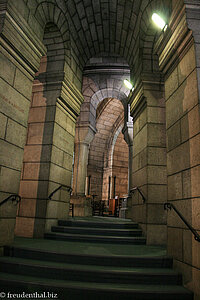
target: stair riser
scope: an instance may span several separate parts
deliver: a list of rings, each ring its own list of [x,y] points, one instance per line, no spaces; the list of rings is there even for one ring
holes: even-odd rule
[[[12,247],[6,247],[4,252],[6,256],[11,256],[15,257],[32,259],[49,261],[58,262],[62,262],[74,264],[89,265],[109,266],[132,267],[160,268],[172,268],[172,259],[168,258],[150,257],[135,257],[137,258],[126,256],[120,256],[122,257],[114,256],[111,258],[107,256],[96,256],[88,255],[64,254],[47,252],[31,250],[26,249],[22,248]]]
[[[141,230],[129,231],[128,230],[126,231],[120,232],[120,230],[116,232],[117,231],[108,230],[110,231],[100,230],[93,230],[89,228],[85,229],[77,229],[74,227],[59,227],[53,226],[51,230],[54,232],[68,233],[73,234],[73,233],[77,234],[96,235],[112,236],[116,236],[133,237],[142,236],[142,232]]]
[[[5,281],[7,280],[0,279],[0,285],[1,289],[5,292],[21,293],[25,292],[29,293],[33,293],[37,291],[37,293],[51,292],[52,293],[57,294],[59,300],[67,300],[65,299],[75,300],[79,299],[84,300],[103,300],[101,299],[108,300],[140,300],[170,300],[193,300],[193,296],[189,294],[183,293],[179,293],[177,294],[169,291],[166,293],[160,293],[154,294],[156,293],[151,289],[151,285],[148,292],[128,290],[117,290],[113,289],[109,291],[105,289],[104,291],[97,289],[91,289],[83,288],[75,287],[77,288],[71,287],[62,287],[49,285],[46,283],[45,285],[32,282],[27,284],[16,281],[14,283],[10,282]]]
[[[93,236],[89,237],[79,236],[77,237],[72,235],[70,236],[61,236],[51,233],[46,233],[44,236],[44,238],[56,240],[69,241],[85,242],[100,243],[120,244],[127,244],[142,245],[146,244],[146,240],[144,239],[134,239],[134,237],[132,238],[125,238],[121,239],[120,237],[112,238],[101,237]]]
[[[138,228],[138,224],[132,223],[128,224],[124,224],[112,223],[113,222],[107,223],[101,223],[89,222],[83,221],[85,222],[74,221],[68,220],[70,221],[62,220],[58,220],[58,225],[61,226],[65,226],[86,227],[101,228],[118,229],[136,229]]]
[[[181,276],[177,275],[168,275],[164,274],[156,275],[153,273],[148,275],[140,273],[130,274],[130,272],[125,273],[125,274],[106,272],[85,271],[79,270],[72,270],[74,269],[66,270],[58,269],[49,267],[49,268],[45,267],[25,265],[12,263],[1,262],[0,267],[0,272],[4,272],[13,274],[28,275],[39,277],[55,279],[62,280],[69,280],[85,282],[113,283],[127,284],[131,283],[138,284],[157,284],[182,285]]]

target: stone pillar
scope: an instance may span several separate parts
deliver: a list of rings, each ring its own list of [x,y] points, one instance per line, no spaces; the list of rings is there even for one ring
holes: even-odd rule
[[[94,137],[96,131],[90,124],[84,125],[79,122],[76,126],[75,144],[74,159],[73,182],[73,195],[71,200],[74,205],[74,216],[92,216],[91,201],[90,197],[86,197],[87,189],[86,191],[87,186],[86,182],[87,174],[88,157],[89,151],[89,146],[91,142]]]
[[[159,74],[152,79],[151,74],[145,74],[145,78],[133,93],[130,99],[131,107],[131,114],[133,118],[133,153],[132,176],[132,185],[139,188],[146,198],[146,203],[144,203],[138,191],[135,191],[132,197],[132,219],[139,222],[147,237],[147,244],[166,244],[166,213],[163,208],[163,204],[166,200],[167,183],[166,168],[166,147],[165,124],[165,103],[163,89],[163,84],[160,83],[160,78]]]
[[[133,186],[132,185],[132,172],[133,154],[133,121],[131,116],[130,115],[130,105],[128,105],[128,118],[127,122],[125,121],[124,127],[122,131],[122,132],[124,135],[124,139],[128,145],[129,149],[129,160],[128,177],[128,194],[130,194],[130,190]]]
[[[85,143],[75,143],[75,154],[76,156],[77,154],[77,161],[75,156],[74,170],[74,185],[73,194],[80,195],[85,195],[86,176],[87,172],[88,157],[89,149],[89,144]]]
[[[74,166],[73,177],[73,195],[85,196],[85,190],[87,171],[88,160],[89,146],[94,137],[96,130],[90,125],[85,126],[87,125],[78,124],[76,127],[75,144]]]
[[[19,207],[15,233],[19,236],[36,237],[43,237],[44,231],[49,231],[52,225],[56,225],[58,218],[68,218],[70,195],[69,189],[65,188],[58,190],[52,198],[48,200],[48,196],[57,188],[61,185],[70,187],[72,174],[72,166],[74,145],[75,123],[79,112],[77,107],[77,111],[71,110],[71,106],[73,106],[73,102],[79,103],[79,110],[82,98],[78,90],[69,82],[62,71],[56,71],[56,74],[53,72],[39,74],[34,83],[33,88],[32,102],[29,117],[29,126],[24,154],[24,160],[23,169],[20,186],[20,193],[22,197],[22,201]]]
[[[7,4],[8,1],[1,1],[0,6],[0,72],[0,108],[1,106],[0,118],[0,202],[12,194],[19,194],[19,189],[23,158],[24,148],[26,137],[29,110],[31,99],[31,93],[34,75],[39,66],[41,57],[45,52],[45,48],[42,43],[30,28],[28,30],[22,17],[20,17],[16,10],[12,10],[12,6]],[[0,247],[11,243],[13,239],[17,208],[10,200],[0,207]],[[22,10],[26,11],[22,6]]]
[[[114,197],[114,176],[111,176],[110,185],[110,199],[113,199]]]
[[[128,175],[128,196],[125,202],[124,201],[123,213],[123,217],[126,218],[131,218],[132,216],[131,212],[132,208],[132,200],[130,191],[133,187],[132,180],[132,174],[133,156],[133,121],[131,116],[130,115],[130,105],[128,105],[128,122],[126,122],[122,131],[124,135],[124,139],[128,145],[129,149],[129,156]]]

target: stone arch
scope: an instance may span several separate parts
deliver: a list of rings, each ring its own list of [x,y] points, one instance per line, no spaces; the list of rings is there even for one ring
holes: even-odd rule
[[[122,131],[123,127],[124,118],[123,115],[120,115],[117,119],[113,125],[112,132],[111,130],[110,135],[107,144],[107,154],[104,159],[104,166],[107,167],[111,167],[112,165],[113,158],[113,154],[115,143],[120,132]]]
[[[111,166],[113,164],[113,160],[114,148],[118,137],[122,130],[123,126],[123,124],[121,124],[117,129],[115,132],[115,133],[112,137],[111,151],[109,152],[111,152],[110,155],[110,162]]]
[[[66,62],[70,63],[70,52],[71,47],[70,34],[69,27],[67,19],[65,15],[65,10],[64,12],[63,7],[62,5],[62,9],[53,1],[43,1],[39,3],[38,4],[34,11],[32,12],[34,17],[37,19],[43,29],[44,30],[45,30],[47,23],[51,23],[56,25],[61,35],[64,47],[65,59]],[[56,40],[53,41],[56,43]],[[56,39],[56,37],[53,38]]]
[[[112,175],[113,164],[112,161],[116,141],[123,128],[124,116],[123,112],[124,108],[122,102],[115,98],[106,98],[100,102],[97,108],[96,126],[97,130],[93,140],[90,145],[88,160],[88,169],[87,173],[89,177],[90,175],[91,189],[90,187],[91,193],[97,194],[99,199],[109,200],[103,198],[108,196],[106,192],[108,185],[108,176]],[[118,173],[117,175],[118,179],[120,177]]]
[[[158,59],[153,50],[156,41],[159,34],[159,31],[157,27],[153,25],[151,17],[153,12],[157,12],[165,17],[166,21],[169,19],[171,11],[171,0],[164,1],[162,0],[158,1],[152,0],[150,1],[144,1],[140,8],[140,13],[138,17],[135,35],[135,43],[131,53],[132,57],[130,62],[131,70],[131,78],[134,82],[135,86],[139,85],[138,79],[141,75],[142,70],[146,70],[148,72],[153,72],[158,74],[159,72]]]
[[[140,22],[140,29],[139,36],[140,40],[139,43],[140,57],[142,61],[142,70],[153,73],[160,73],[158,57],[154,50],[156,42],[160,34],[160,30],[154,25],[151,18],[154,11],[164,18],[167,24],[168,23],[171,11],[171,0],[163,1],[162,0],[158,1],[152,0],[146,7],[143,12]]]
[[[119,100],[124,104],[125,98],[126,100],[129,93],[129,90],[122,84],[119,88],[119,89],[114,88],[109,88],[109,87],[99,90],[95,93],[93,94],[91,98],[91,102],[94,107],[94,108],[98,108],[97,107],[102,100],[106,98],[115,98]]]
[[[111,132],[107,147],[107,156],[104,160],[103,184],[102,187],[102,200],[107,201],[115,196],[121,197],[128,193],[128,146],[125,141],[122,131],[123,127],[123,118],[119,117],[116,121],[113,127],[113,131]]]

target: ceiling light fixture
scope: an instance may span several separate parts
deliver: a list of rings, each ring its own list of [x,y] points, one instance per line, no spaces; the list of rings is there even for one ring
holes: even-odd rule
[[[132,84],[129,80],[125,79],[124,82],[125,85],[128,89],[133,90],[134,89]]]
[[[167,25],[163,19],[156,13],[153,13],[152,18],[152,19],[154,22],[160,29],[165,31],[167,27]]]

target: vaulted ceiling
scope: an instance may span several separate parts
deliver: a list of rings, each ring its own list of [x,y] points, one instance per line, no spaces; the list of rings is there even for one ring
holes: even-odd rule
[[[54,19],[59,26],[63,34],[69,31],[71,46],[80,58],[83,67],[91,57],[95,57],[101,53],[116,54],[124,58],[131,67],[133,60],[133,56],[136,51],[134,49],[139,47],[138,36],[142,37],[151,25],[151,16],[153,11],[158,10],[168,15],[171,0],[44,0],[24,0],[35,17],[43,22],[44,16],[48,19],[47,14],[50,20]]]
[[[163,0],[66,0],[67,9],[70,16],[70,30],[72,30],[75,41],[79,48],[81,47],[87,59],[93,57],[102,52],[117,54],[125,58],[130,66],[133,59],[132,56],[138,35],[143,32],[146,32],[152,22],[151,21],[152,12],[155,10],[164,11],[168,16],[169,10],[169,0],[161,1]]]

